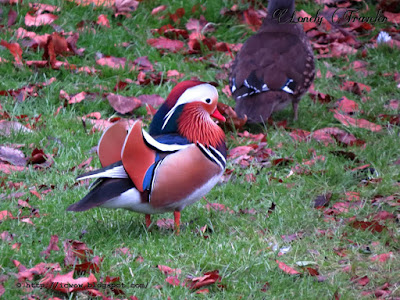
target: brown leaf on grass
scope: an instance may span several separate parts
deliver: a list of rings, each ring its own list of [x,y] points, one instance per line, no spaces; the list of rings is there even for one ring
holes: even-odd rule
[[[190,31],[194,31],[203,34],[207,32],[211,32],[215,31],[215,30],[214,26],[209,23],[202,14],[199,19],[195,19],[193,18],[189,19],[187,23],[186,24],[186,29]]]
[[[98,273],[100,270],[100,266],[104,258],[103,257],[95,256],[90,261],[86,261],[80,264],[75,264],[74,266],[74,270],[82,272],[92,271]]]
[[[48,157],[44,152],[42,149],[39,149],[35,148],[32,152],[31,157],[28,159],[29,163],[34,164],[41,164],[47,161]]]
[[[93,253],[93,250],[89,249],[86,245],[85,243],[75,240],[68,240],[68,239],[63,242],[64,251],[65,253],[64,264],[67,266],[75,265],[77,257],[83,261],[88,261],[87,257],[88,255]]]
[[[349,224],[351,227],[365,231],[367,230],[373,233],[377,232],[379,233],[383,231],[386,227],[382,225],[380,225],[378,221],[374,220],[375,221],[361,221],[355,220],[349,223]]]
[[[362,95],[363,91],[367,92],[368,94],[371,90],[371,87],[367,85],[358,82],[350,81],[346,81],[339,87],[343,90],[346,91],[351,92],[358,95]]]
[[[16,121],[10,121],[0,120],[0,135],[5,136],[11,136],[12,134],[19,133],[32,133],[33,131],[20,123]]]
[[[10,9],[8,13],[8,17],[7,26],[10,27],[15,24],[16,20],[18,16],[17,12],[12,9]]]
[[[112,107],[114,108],[114,110],[122,114],[124,114],[129,113],[138,108],[142,105],[142,103],[138,98],[134,97],[128,97],[111,93],[107,95],[107,99]]]
[[[216,203],[207,203],[205,206],[205,209],[206,207],[207,211],[210,211],[211,209],[215,211],[228,212],[231,214],[232,214],[235,212],[228,207],[222,204]]]
[[[400,126],[400,114],[395,115],[381,114],[378,117],[383,121],[387,122],[391,125]]]
[[[100,53],[100,58],[96,60],[96,63],[102,66],[106,66],[117,69],[121,68],[125,68],[125,66],[127,62],[126,58],[120,58],[112,56],[105,56],[101,54]]]
[[[346,114],[351,115],[355,113],[359,112],[359,108],[358,103],[345,97],[344,96],[335,103],[335,107],[337,112]]]
[[[180,285],[180,281],[177,276],[169,276],[164,280],[171,285],[175,286],[179,286]]]
[[[400,22],[400,13],[394,13],[387,11],[385,11],[384,14],[384,16],[388,18],[388,21],[392,23],[399,24]]]
[[[278,263],[278,267],[286,273],[291,275],[295,275],[302,274],[284,263],[277,260],[275,261]]]
[[[389,259],[394,257],[393,252],[387,252],[389,253],[384,253],[376,255],[375,255],[371,257],[370,258],[371,261],[385,262]]]
[[[316,140],[325,144],[326,145],[334,143],[335,140],[339,143],[346,146],[355,146],[353,145],[361,146],[365,144],[365,141],[355,138],[355,136],[341,129],[334,127],[329,127],[325,128],[319,129],[312,133],[312,138]]]
[[[182,49],[185,45],[184,42],[177,40],[172,40],[164,37],[160,37],[158,38],[148,39],[147,42],[150,46],[154,47],[157,49],[164,50],[168,50],[172,52],[177,52]]]
[[[18,269],[19,272],[16,275],[18,282],[25,282],[26,280],[30,280],[30,281],[34,279],[34,276],[42,275],[48,273],[48,272],[61,271],[61,266],[57,263],[46,263],[42,262],[29,269],[28,269],[19,262],[14,260],[14,264]]]
[[[178,23],[179,24],[181,19],[184,15],[185,13],[185,9],[183,8],[178,8],[173,14],[169,13],[169,17],[174,23]]]
[[[172,275],[170,274],[179,275],[181,274],[181,269],[174,269],[164,265],[157,265],[157,268],[166,275]]]
[[[400,100],[396,99],[391,99],[393,100],[389,100],[384,106],[386,109],[395,110],[399,110],[400,108]]]
[[[306,141],[309,140],[310,135],[311,133],[307,131],[300,129],[295,129],[289,134],[292,138],[292,139],[298,142]]]
[[[11,218],[9,219],[14,219],[14,217],[11,212],[10,212],[6,210],[2,210],[4,211],[0,211],[0,222],[4,221],[5,220]]]
[[[322,208],[326,206],[328,206],[329,203],[332,195],[332,193],[328,193],[326,194],[320,195],[315,198],[313,202],[313,204],[314,208],[318,209]]]
[[[25,16],[25,25],[29,27],[30,26],[40,26],[52,24],[54,21],[58,19],[58,16],[55,15],[50,13],[46,13],[35,16],[33,16],[28,12]]]
[[[358,284],[362,286],[364,286],[368,284],[370,280],[369,280],[368,276],[361,277],[361,278],[357,276],[355,277],[354,277],[350,279],[352,282],[356,282]]]
[[[13,56],[15,60],[16,64],[20,65],[23,63],[22,56],[22,50],[19,44],[17,43],[9,43],[4,40],[1,40],[0,43],[1,46],[3,46],[8,49]]]
[[[148,104],[152,106],[152,107],[156,106],[155,107],[159,106],[163,104],[165,100],[160,96],[156,94],[152,94],[150,95],[141,95],[137,97],[141,102],[143,104]]]
[[[133,0],[115,0],[114,8],[115,12],[115,16],[122,15],[127,16],[125,17],[130,17],[132,16],[128,13],[135,11],[137,8],[139,4],[139,1]]]
[[[226,118],[226,122],[224,124],[231,127],[232,129],[232,126],[238,130],[241,130],[246,123],[247,121],[247,115],[243,118],[239,118],[233,108],[228,105],[224,104],[225,103],[218,102],[217,107],[221,114]]]
[[[203,276],[191,278],[189,277],[186,281],[187,286],[191,289],[198,289],[204,286],[212,285],[213,284],[217,282],[221,282],[221,277],[219,274],[219,270],[215,270],[213,271],[204,273],[204,275]]]
[[[334,117],[344,125],[347,126],[351,126],[360,128],[364,128],[370,130],[374,132],[378,132],[382,130],[382,126],[377,124],[375,124],[364,119],[356,119],[346,115],[341,114],[335,111],[334,116]]]
[[[52,5],[41,3],[29,3],[29,7],[38,15],[43,13],[44,12],[60,12],[61,10],[62,9],[54,5]]]
[[[133,61],[133,63],[135,66],[135,70],[142,71],[154,71],[154,69],[153,64],[149,61],[148,56],[141,56],[143,57],[139,57]]]
[[[98,25],[103,26],[109,28],[110,28],[110,24],[108,19],[106,15],[102,14],[100,15],[99,15],[96,22]]]
[[[0,161],[8,162],[9,163],[16,166],[25,166],[26,164],[26,158],[23,152],[20,150],[12,147],[0,145]]]
[[[48,289],[59,291],[65,293],[71,293],[76,291],[80,291],[87,290],[89,285],[94,286],[97,282],[96,277],[92,274],[89,275],[89,277],[80,277],[74,280],[73,276],[74,270],[66,274],[59,274],[55,275],[52,273],[48,273],[39,283]]]
[[[167,9],[167,6],[165,5],[161,5],[157,7],[153,9],[152,8],[151,15],[155,15]]]
[[[56,65],[57,61],[57,56],[63,56],[69,53],[68,45],[67,40],[56,32],[53,32],[48,38],[47,42],[45,46],[45,50],[43,55],[42,58],[43,59],[48,61],[52,67]]]
[[[45,255],[45,259],[47,259],[51,253],[51,251],[58,251],[60,250],[57,244],[58,244],[58,236],[56,235],[52,235],[50,240],[49,245],[46,250],[42,251],[40,254],[41,256]]]

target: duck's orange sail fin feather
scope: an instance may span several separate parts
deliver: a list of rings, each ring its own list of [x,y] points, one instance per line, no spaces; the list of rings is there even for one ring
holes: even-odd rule
[[[143,193],[143,183],[146,173],[146,172],[151,165],[154,164],[156,156],[156,152],[147,146],[143,138],[142,131],[142,125],[141,121],[136,121],[133,125],[129,132],[122,149],[122,162],[124,167],[130,178],[134,182],[136,189]]]
[[[98,154],[102,167],[105,167],[121,160],[121,153],[127,134],[127,121],[119,121],[106,129],[100,139],[98,146],[98,151],[97,149]]]

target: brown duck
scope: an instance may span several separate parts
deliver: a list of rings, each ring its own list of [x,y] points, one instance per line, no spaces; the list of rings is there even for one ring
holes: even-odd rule
[[[314,78],[314,58],[311,46],[301,24],[290,22],[295,10],[295,0],[270,0],[268,7],[268,14],[258,32],[247,40],[233,62],[232,70],[230,78],[230,86],[236,105],[235,109],[239,117],[246,115],[249,123],[258,123],[267,120],[273,112],[283,109],[291,102],[294,110],[294,120],[298,119],[298,104],[301,98],[311,85]]]

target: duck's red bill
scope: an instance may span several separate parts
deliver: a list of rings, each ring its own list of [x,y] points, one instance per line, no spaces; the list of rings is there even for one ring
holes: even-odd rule
[[[219,109],[215,109],[215,110],[211,115],[211,117],[213,117],[218,120],[224,122],[226,122],[226,118],[223,116],[222,115],[218,110]]]

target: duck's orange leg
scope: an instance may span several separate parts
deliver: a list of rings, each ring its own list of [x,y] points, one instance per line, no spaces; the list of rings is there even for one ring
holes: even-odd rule
[[[180,211],[174,211],[174,217],[175,227],[175,231],[176,235],[179,235],[180,231]]]
[[[146,214],[145,217],[146,224],[146,228],[150,228],[149,227],[151,224],[151,216],[148,214]]]

